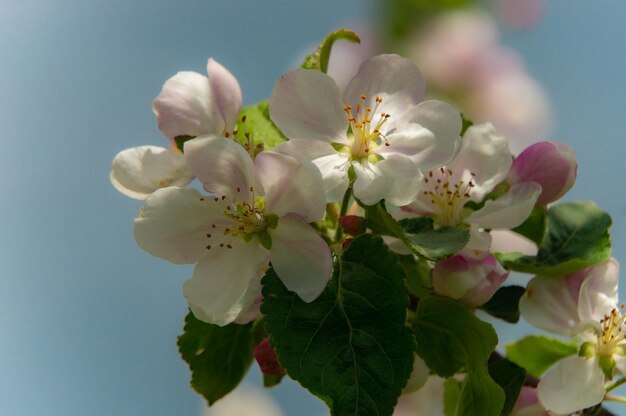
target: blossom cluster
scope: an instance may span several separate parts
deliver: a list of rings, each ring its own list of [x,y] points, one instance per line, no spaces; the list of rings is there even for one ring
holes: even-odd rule
[[[448,371],[422,348],[419,332],[428,318],[420,310],[441,301],[459,305],[459,318],[483,328],[474,313],[478,308],[493,313],[495,298],[512,287],[503,286],[512,271],[528,271],[528,261],[542,262],[551,206],[573,186],[578,169],[574,152],[567,144],[547,141],[535,143],[514,156],[507,139],[488,123],[472,125],[451,105],[439,100],[424,100],[425,80],[415,64],[399,55],[379,55],[365,61],[342,91],[331,77],[314,66],[290,70],[277,81],[269,101],[264,131],[248,118],[238,81],[228,70],[211,58],[205,75],[181,71],[168,80],[152,104],[159,129],[169,141],[169,147],[145,146],[124,150],[115,157],[110,175],[112,183],[121,193],[144,202],[134,222],[134,235],[139,246],[150,254],[177,264],[196,264],[182,291],[194,318],[216,330],[250,328],[254,354],[267,377],[280,378],[286,373],[322,397],[333,397],[332,386],[320,387],[290,359],[297,348],[271,329],[281,316],[271,311],[287,305],[276,285],[292,294],[287,317],[297,329],[316,325],[320,332],[338,304],[351,332],[360,325],[351,308],[385,309],[370,302],[353,303],[341,275],[365,280],[370,273],[354,272],[355,264],[376,271],[367,261],[390,261],[400,270],[399,299],[377,299],[400,306],[399,328],[404,333],[405,323],[413,328],[406,351],[413,365],[401,380],[377,381],[390,392],[400,386],[407,398],[436,375],[467,384],[483,374],[468,361]],[[525,407],[567,415],[602,403],[618,376],[626,376],[625,319],[617,302],[618,265],[607,257],[575,267],[554,265],[543,274],[543,262],[518,299],[508,301],[531,325],[576,339],[576,351],[558,361],[540,380],[537,389],[519,384],[508,413],[522,415]],[[538,247],[540,254],[523,258],[494,247],[495,230]],[[381,236],[394,255],[381,250],[361,261],[352,258],[378,246],[363,235]],[[396,415],[412,414],[406,398],[397,406]],[[281,143],[272,149],[262,137],[270,133]],[[350,405],[341,400],[325,399],[332,408]],[[305,355],[318,339],[308,338]],[[325,317],[318,316],[326,304],[331,307]],[[203,355],[208,347],[198,348],[196,355]],[[399,282],[390,276],[389,286]],[[390,400],[394,406],[400,391]]]

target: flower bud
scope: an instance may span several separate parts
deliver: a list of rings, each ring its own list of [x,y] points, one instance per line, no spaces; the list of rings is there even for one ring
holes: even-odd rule
[[[263,374],[280,376],[285,374],[285,371],[278,361],[277,356],[273,348],[270,344],[268,338],[266,338],[254,347],[253,352],[255,358]]]
[[[536,182],[542,187],[542,191],[537,201],[536,205],[546,205],[557,200],[567,192],[574,184],[577,171],[577,164],[575,152],[570,146],[562,143],[545,142],[533,143],[515,158],[508,177],[508,183],[513,184],[527,182]]]
[[[548,414],[539,401],[536,388],[525,386],[523,386],[510,416],[547,416]]]
[[[480,258],[474,258],[467,255],[457,255],[441,261],[435,265],[432,274],[432,281],[435,292],[440,295],[456,299],[471,306],[479,306],[488,301],[507,278],[509,273],[497,261],[494,257],[490,255]]]
[[[344,232],[351,235],[356,236],[360,235],[366,231],[366,226],[364,217],[353,215],[347,215],[340,218],[339,222]]]

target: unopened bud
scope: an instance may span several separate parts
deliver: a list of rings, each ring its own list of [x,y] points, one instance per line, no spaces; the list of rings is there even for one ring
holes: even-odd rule
[[[270,344],[268,338],[265,338],[253,348],[253,354],[263,374],[280,376],[285,374],[285,371],[278,361],[277,356],[273,348]]]
[[[352,215],[347,215],[340,218],[339,222],[344,232],[351,235],[356,236],[360,235],[366,231],[366,227],[365,218],[360,216]]]
[[[577,167],[576,155],[573,149],[565,144],[545,141],[533,144],[527,148],[514,159],[507,181],[511,184],[526,182],[534,182],[542,186],[542,191],[536,203],[538,205],[546,205],[557,200],[567,192],[573,185],[576,179]]]

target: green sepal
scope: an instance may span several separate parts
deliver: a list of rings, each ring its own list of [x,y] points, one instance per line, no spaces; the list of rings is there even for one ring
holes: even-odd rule
[[[363,415],[390,416],[411,373],[414,359],[415,342],[411,332],[405,325],[409,299],[402,268],[398,263],[396,256],[388,250],[381,238],[365,234],[354,239],[342,256],[335,264],[333,276],[322,294],[314,301],[306,303],[286,288],[273,270],[269,270],[263,280],[264,301],[261,308],[271,340],[281,364],[289,376],[320,398],[328,405],[333,416]]]
[[[254,343],[251,323],[244,325],[230,324],[222,327],[200,321],[190,312],[185,318],[184,333],[178,337],[177,346],[183,360],[187,362],[192,373],[191,382],[192,388],[206,399],[210,406],[234,389],[241,381],[247,372],[253,360],[253,355],[252,351]]]
[[[480,307],[482,310],[495,317],[511,323],[517,323],[520,317],[519,306],[519,301],[526,290],[520,286],[506,286],[498,289],[491,299]]]
[[[360,39],[356,33],[350,30],[345,29],[341,29],[329,34],[320,44],[317,50],[312,54],[307,56],[300,67],[306,69],[317,69],[324,73],[327,73],[330,55],[333,44],[338,40],[346,40],[355,43],[359,43]]]
[[[498,253],[497,257],[504,267],[511,270],[547,276],[560,276],[569,274],[589,266],[602,262],[610,257],[611,247],[609,228],[612,222],[611,217],[594,203],[590,202],[565,203],[554,206],[548,210],[546,222],[547,226],[547,232],[544,238],[536,256],[528,256],[518,253]]]
[[[270,118],[269,111],[269,104],[267,100],[243,108],[240,114],[239,120],[237,124],[237,131],[238,137],[243,137],[246,133],[250,134],[256,145],[262,144],[264,149],[268,150],[275,147],[287,139]]]
[[[281,375],[275,375],[263,374],[263,384],[265,388],[270,388],[280,384],[285,374]]]
[[[520,340],[506,345],[506,349],[507,359],[515,363],[523,368],[533,377],[539,377],[556,362],[566,357],[578,353],[578,348],[577,344],[569,343],[556,339],[549,338],[542,336],[531,335]]]
[[[475,124],[470,120],[466,118],[464,114],[461,114],[462,122],[462,128],[460,134],[461,137],[463,137],[469,128]]]

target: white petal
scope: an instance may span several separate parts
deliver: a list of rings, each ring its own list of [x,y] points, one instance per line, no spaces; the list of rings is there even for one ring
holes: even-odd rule
[[[348,85],[344,95],[346,104],[351,105],[354,114],[358,105],[362,102],[362,107],[369,107],[374,108],[376,104],[375,100],[378,96],[383,99],[377,113],[391,114],[392,119],[401,117],[407,110],[422,100],[425,89],[425,84],[423,76],[415,64],[411,61],[397,55],[378,55],[364,62],[355,76]],[[366,96],[365,103],[361,98],[361,94]]]
[[[490,229],[510,229],[518,226],[524,222],[530,214],[541,192],[541,187],[537,184],[533,182],[525,182],[512,186],[507,193],[494,200],[488,200],[483,207],[466,218],[466,222]]]
[[[619,354],[613,354],[613,357],[615,361],[617,369],[622,376],[626,376],[626,356]]]
[[[272,241],[271,254],[271,263],[278,276],[289,290],[296,292],[304,302],[311,302],[321,294],[332,274],[332,258],[328,247],[324,241],[310,225],[296,214],[289,214],[280,218],[276,229],[269,231]]]
[[[205,254],[208,239],[206,234],[214,232],[212,224],[222,228],[231,223],[223,214],[225,205],[221,201],[217,203],[210,197],[202,195],[194,189],[183,189],[172,187],[158,190],[148,197],[134,222],[134,236],[139,246],[146,251],[151,254],[177,264],[194,263]]]
[[[141,146],[123,150],[114,157],[110,179],[114,187],[120,192],[127,196],[137,199],[144,199],[157,189],[169,186],[184,186],[191,182],[194,176],[187,164],[185,157],[181,154],[173,152],[165,148],[154,146]]]
[[[428,379],[430,374],[430,370],[423,359],[419,356],[415,355],[412,371],[405,387],[401,394],[406,394],[411,393],[417,391],[423,387],[426,383]]]
[[[158,126],[162,133],[171,140],[178,136],[184,135],[197,136],[208,134],[223,134],[225,127],[225,123],[214,101],[208,78],[196,72],[180,72],[166,81],[161,92],[155,99],[152,104],[153,111],[157,117]]]
[[[272,150],[275,152],[286,154],[301,160],[312,161],[317,167],[321,173],[324,191],[326,196],[326,201],[329,203],[341,200],[349,184],[348,169],[350,165],[349,158],[346,154],[338,153],[330,144],[317,140],[297,139],[293,139],[282,143]]]
[[[367,205],[372,205],[383,199],[394,205],[400,206],[407,205],[415,199],[419,191],[422,176],[414,162],[406,156],[398,154],[391,154],[388,158],[373,164],[368,162],[354,163],[356,178],[354,185],[354,196]]]
[[[580,288],[580,295],[578,305],[578,309],[581,320],[590,320],[598,322],[616,306],[618,302],[619,264],[615,259],[612,258],[604,262],[590,267]]]
[[[333,79],[327,75],[315,70],[296,69],[287,73],[279,79],[273,91],[269,106],[270,117],[285,135],[291,139],[313,139],[320,140],[330,143],[345,143],[348,124],[347,117],[343,110],[343,104],[339,90]]]
[[[571,356],[559,361],[552,369],[547,372],[539,383],[537,390],[539,400],[546,409],[561,414],[569,414],[590,407],[599,403],[603,400],[605,394],[604,383],[604,376],[596,359],[587,359],[577,356]]]
[[[306,161],[300,161],[288,155],[272,152],[263,152],[256,156],[255,163],[257,177],[265,192],[266,212],[276,214],[280,217],[288,213],[296,213],[309,222],[321,219],[325,212],[326,202],[322,185],[322,178],[318,169],[313,163]]]
[[[258,293],[260,285],[260,277],[267,266],[268,252],[255,242],[248,243],[238,240],[232,243],[232,249],[216,247],[208,251],[195,267],[192,278],[185,282],[183,288],[184,295],[194,315],[200,320],[222,326],[234,321],[241,312],[246,310],[254,301]]]
[[[394,152],[401,153],[411,157],[423,172],[438,166],[444,165],[454,157],[460,145],[460,133],[462,126],[460,113],[450,105],[441,101],[431,100],[419,104],[408,111],[396,125],[396,132],[390,132],[387,136],[390,146],[382,147],[379,153],[383,156]]]
[[[570,337],[572,329],[580,322],[576,300],[569,289],[564,277],[551,277],[537,276],[530,280],[527,286],[527,290],[519,302],[519,309],[522,317],[530,324],[538,328],[544,329],[548,331]]]
[[[224,67],[212,58],[209,58],[207,66],[207,72],[209,76],[209,81],[210,87],[215,104],[224,121],[226,131],[232,131],[236,125],[238,116],[242,106],[242,93],[238,82],[234,76]]]
[[[465,134],[462,140],[461,147],[458,154],[447,166],[456,176],[464,172],[476,174],[472,179],[475,185],[472,189],[471,196],[473,200],[479,201],[498,184],[506,178],[512,164],[512,156],[509,150],[507,139],[497,135],[492,125],[487,123],[470,127]]]
[[[230,140],[217,136],[202,136],[184,143],[184,152],[190,167],[203,186],[205,190],[221,196],[225,196],[234,201],[252,201],[252,194],[249,187],[255,187],[254,167],[252,159],[242,146]],[[262,193],[262,189],[256,189],[256,194]]]

